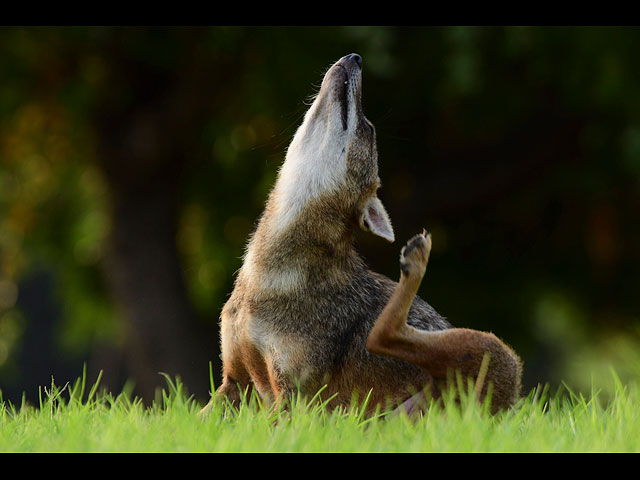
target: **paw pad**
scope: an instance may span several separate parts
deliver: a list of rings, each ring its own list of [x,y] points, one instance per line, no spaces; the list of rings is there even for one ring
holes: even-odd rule
[[[421,275],[424,273],[429,255],[431,246],[430,235],[423,229],[423,233],[413,236],[401,250],[400,261],[401,270],[405,275],[409,275],[412,271]]]

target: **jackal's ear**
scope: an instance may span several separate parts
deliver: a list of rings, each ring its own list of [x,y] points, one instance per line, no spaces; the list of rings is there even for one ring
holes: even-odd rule
[[[390,242],[394,242],[394,234],[389,217],[382,203],[376,196],[372,196],[367,201],[364,206],[359,219],[361,228],[381,237]]]

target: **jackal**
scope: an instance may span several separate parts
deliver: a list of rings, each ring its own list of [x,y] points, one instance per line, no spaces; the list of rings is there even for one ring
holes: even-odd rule
[[[223,365],[223,382],[216,394],[238,403],[242,390],[253,387],[265,402],[286,400],[294,391],[314,396],[322,387],[325,398],[334,395],[330,405],[349,405],[354,394],[369,395],[369,405],[398,406],[426,389],[438,396],[437,381],[444,379],[448,366],[477,377],[485,351],[493,354],[485,377],[494,384],[493,400],[499,406],[511,405],[519,394],[520,363],[516,355],[493,335],[455,328],[415,293],[426,268],[430,238],[420,234],[403,250],[401,279],[399,284],[369,269],[354,248],[354,233],[359,227],[393,243],[394,234],[390,219],[376,192],[380,188],[375,128],[362,112],[362,57],[353,53],[338,60],[325,74],[320,89],[287,150],[286,157],[254,233],[250,237],[234,289],[221,314],[221,346]],[[436,334],[437,354],[420,360],[421,337],[425,334]],[[366,343],[379,318],[376,334]],[[442,332],[457,333],[448,340]],[[425,348],[436,349],[430,340]]]

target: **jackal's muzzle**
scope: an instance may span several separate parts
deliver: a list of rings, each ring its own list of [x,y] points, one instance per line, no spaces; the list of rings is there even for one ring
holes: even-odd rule
[[[333,95],[333,100],[339,103],[343,130],[347,130],[349,121],[349,116],[361,110],[361,81],[362,59],[358,54],[353,53],[343,57],[334,64],[325,74],[319,96],[328,95]]]

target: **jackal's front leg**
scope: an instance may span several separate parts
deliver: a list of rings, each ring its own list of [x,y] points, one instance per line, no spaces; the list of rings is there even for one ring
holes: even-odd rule
[[[395,357],[418,365],[436,381],[446,381],[450,374],[458,372],[465,378],[472,377],[478,387],[476,392],[481,400],[486,395],[488,385],[492,387],[492,407],[494,411],[514,404],[520,395],[521,363],[519,357],[493,334],[474,330],[460,328],[432,331],[420,330],[407,325],[406,319],[426,269],[431,247],[431,237],[424,232],[412,238],[402,250],[400,262],[401,276],[399,283],[371,332],[367,342],[367,349],[373,353]],[[415,397],[409,400],[404,410],[414,410],[419,399]],[[438,391],[431,391],[436,397]]]
[[[431,249],[431,236],[423,231],[423,233],[415,236],[403,247],[400,258],[401,276],[399,283],[369,335],[366,348],[373,353],[395,357],[418,364],[423,355],[421,342],[415,336],[417,330],[407,325],[406,321],[408,314],[425,272]]]

